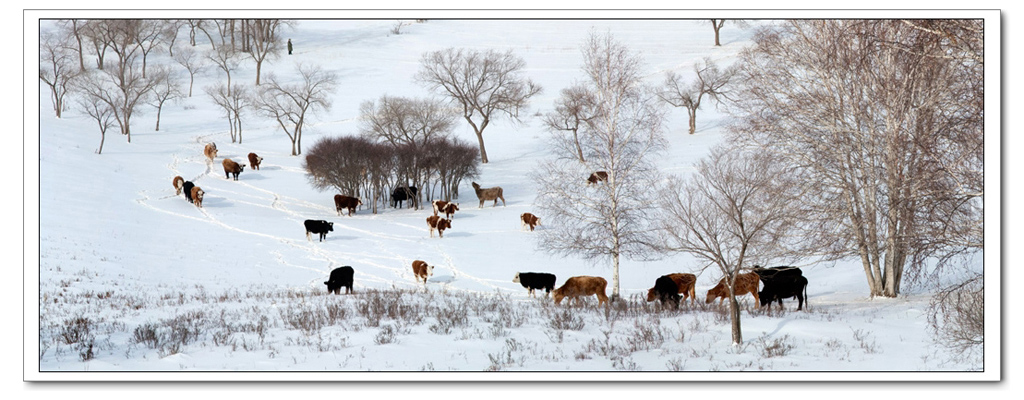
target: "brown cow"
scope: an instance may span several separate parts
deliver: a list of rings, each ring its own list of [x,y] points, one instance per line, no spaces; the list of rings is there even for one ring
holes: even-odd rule
[[[521,219],[522,227],[524,228],[527,226],[529,226],[530,231],[534,231],[535,226],[541,225],[540,220],[538,217],[530,213],[521,213]]]
[[[260,165],[263,159],[263,157],[261,157],[254,153],[249,153],[248,156],[249,163],[252,170],[259,170]]]
[[[202,208],[202,203],[203,197],[205,192],[198,186],[194,186],[191,190],[191,197],[194,203],[197,207]]]
[[[455,212],[459,210],[459,206],[458,203],[447,203],[444,208],[443,211],[445,214],[447,219],[453,219]]]
[[[602,181],[607,181],[608,175],[606,171],[598,171],[591,174],[587,181],[588,185],[596,183]]]
[[[175,176],[172,181],[172,183],[176,191],[176,195],[180,195],[182,191],[184,184],[184,179],[180,176]]]
[[[232,174],[236,182],[238,179],[238,175],[244,170],[245,164],[239,164],[235,162],[229,158],[225,158],[222,162],[226,177],[226,179],[230,179]]]
[[[671,273],[673,274],[664,275],[672,280],[676,287],[676,294],[683,294],[683,301],[687,298],[691,299],[691,303],[695,303],[695,287],[696,277],[694,274],[684,273]],[[648,290],[647,301],[650,302],[660,297],[654,287]]]
[[[433,237],[433,232],[435,229],[439,232],[439,237],[443,238],[443,230],[451,228],[451,224],[450,220],[436,216],[429,216],[426,220],[429,227],[430,233],[430,237]]]
[[[356,207],[363,204],[359,198],[345,196],[338,194],[334,196],[334,200],[339,217],[343,209],[348,209],[348,215],[351,216],[355,211]]]
[[[425,262],[421,260],[414,260],[412,263],[412,267],[417,283],[421,278],[425,284],[427,281],[428,276],[432,276],[433,274],[434,266],[429,265]]]
[[[579,298],[582,296],[596,295],[599,302],[599,306],[603,304],[607,305],[608,301],[608,297],[605,293],[607,282],[604,278],[591,276],[577,276],[569,278],[560,288],[551,291],[555,304],[560,304],[561,300],[566,297],[573,299],[578,303],[583,301]]]
[[[433,210],[433,215],[438,215],[439,212],[443,212],[445,207],[450,203],[448,201],[440,200],[435,200],[432,202]]]
[[[211,142],[211,143],[206,144],[204,148],[204,154],[208,159],[212,161],[217,155],[218,151],[216,146],[215,143]]]
[[[760,302],[758,292],[758,285],[760,281],[759,276],[755,273],[751,272],[736,275],[734,291],[736,296],[740,296],[749,293],[755,298],[755,306],[760,306]],[[726,284],[726,278],[722,278],[716,286],[707,292],[706,303],[710,303],[716,298],[720,298],[720,305],[723,304],[725,299],[729,296]]]
[[[470,183],[474,189],[479,200],[479,208],[482,208],[484,201],[490,200],[494,200],[493,206],[496,206],[498,198],[500,199],[505,207],[505,200],[503,197],[503,189],[500,187],[486,188],[482,188],[475,182]]]

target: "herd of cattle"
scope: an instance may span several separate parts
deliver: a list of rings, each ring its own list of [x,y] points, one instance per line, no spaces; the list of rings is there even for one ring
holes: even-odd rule
[[[793,297],[798,299],[798,310],[802,310],[806,297],[807,280],[799,268],[788,266],[765,268],[755,265],[752,272],[739,274],[735,278],[734,292],[736,296],[751,294],[756,304],[765,307],[776,301],[782,309],[782,299]],[[565,298],[579,302],[592,295],[598,297],[598,305],[607,305],[608,299],[606,294],[607,280],[594,276],[573,276],[566,280],[561,287],[555,288],[556,276],[550,273],[532,272],[518,272],[512,281],[528,289],[529,296],[534,296],[534,291],[543,289],[558,305]],[[648,289],[647,302],[659,300],[664,304],[678,308],[681,300],[690,299],[692,305],[696,300],[695,291],[696,275],[687,273],[673,273],[656,278],[653,288]],[[455,212],[459,210],[459,204],[436,199],[432,204],[433,214],[425,218],[431,235],[437,229],[439,238],[443,238],[443,231],[450,228]],[[326,284],[328,293],[339,294],[341,287],[346,287],[346,294],[352,293],[354,270],[350,265],[333,269]],[[190,181],[186,181],[179,175],[171,180],[178,196],[184,192],[186,200],[201,208],[205,191]],[[492,201],[495,208],[499,199],[505,204],[502,187],[483,188],[473,181],[472,186],[479,200],[479,207],[483,209],[484,201]],[[333,222],[322,220],[304,220],[307,240],[312,240],[311,234],[317,234],[321,242],[326,239],[326,234],[333,231]],[[344,209],[351,217],[363,202],[358,198],[337,194],[334,199],[339,217]],[[395,188],[391,196],[391,206],[396,207],[416,197],[418,189],[412,186]],[[433,274],[434,266],[416,259],[412,264],[414,278],[425,283]],[[729,296],[725,277],[717,285],[708,291],[705,304],[720,298],[720,304]],[[222,163],[226,179],[238,180],[238,175],[247,167],[226,157]],[[520,215],[522,227],[532,230],[541,223],[537,216],[528,212]],[[608,180],[606,171],[596,171],[586,179],[588,185]],[[217,155],[218,151],[214,142],[204,146],[204,154],[211,163]],[[252,170],[258,170],[263,159],[254,153],[248,153],[248,160]],[[763,288],[759,291],[759,283],[763,283]]]

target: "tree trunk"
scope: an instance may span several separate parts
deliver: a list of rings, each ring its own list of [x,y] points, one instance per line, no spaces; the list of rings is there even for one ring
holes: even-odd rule
[[[105,131],[102,131],[101,129],[101,140],[99,148],[97,152],[97,154],[101,154],[102,153],[102,149],[105,141]]]
[[[695,132],[695,125],[697,108],[687,108],[687,109],[689,116],[689,134],[694,134]]]
[[[157,107],[157,114],[156,118],[155,131],[159,131],[160,122],[160,118],[162,109],[162,103],[161,105]]]
[[[739,345],[743,343],[742,333],[741,333],[740,310],[734,291],[730,287],[730,299],[730,307],[732,334],[732,341],[733,345]]]

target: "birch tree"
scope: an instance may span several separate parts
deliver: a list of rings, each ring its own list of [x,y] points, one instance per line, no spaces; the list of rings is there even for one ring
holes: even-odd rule
[[[956,176],[971,180],[972,173],[960,175],[945,167],[963,161],[967,170],[980,167],[983,107],[982,61],[960,46],[960,42],[976,43],[982,32],[978,21],[952,35],[930,33],[920,22],[893,20],[798,20],[755,34],[755,45],[743,52],[734,114],[740,119],[733,129],[736,138],[780,156],[788,164],[800,167],[803,180],[814,183],[820,190],[802,199],[818,223],[803,236],[820,252],[834,258],[857,257],[861,262],[871,296],[897,297],[907,265],[919,271],[927,259],[980,248],[971,246],[972,233],[952,241],[954,234],[980,226],[983,195],[976,186],[963,186]]]
[[[721,69],[709,58],[705,58],[694,65],[695,78],[688,84],[679,75],[672,71],[667,72],[662,91],[658,92],[661,99],[674,107],[686,109],[689,117],[689,134],[695,134],[697,113],[705,97],[719,104],[727,97],[725,88],[729,83],[735,73],[734,69]]]
[[[544,162],[531,176],[540,186],[536,202],[546,221],[547,229],[541,231],[542,238],[538,245],[543,251],[564,256],[579,256],[587,259],[606,258],[612,266],[612,299],[618,298],[620,289],[620,263],[622,258],[640,260],[656,257],[654,242],[654,189],[659,183],[659,173],[651,159],[667,145],[662,135],[664,112],[652,89],[641,85],[641,59],[610,35],[600,36],[592,33],[582,47],[584,70],[588,77],[585,86],[595,102],[595,114],[580,131],[582,149],[587,162],[580,162],[574,151],[565,147],[556,147],[557,159]],[[607,171],[608,180],[595,186],[586,184],[586,179],[593,171]]]

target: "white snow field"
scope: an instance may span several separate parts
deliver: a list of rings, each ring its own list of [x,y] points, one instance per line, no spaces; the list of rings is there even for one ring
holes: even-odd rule
[[[610,262],[549,255],[537,250],[538,234],[522,230],[518,216],[535,210],[536,186],[526,177],[541,161],[553,157],[539,115],[550,110],[561,89],[583,78],[580,46],[590,32],[609,33],[643,57],[647,83],[659,83],[668,70],[691,76],[693,64],[706,56],[726,66],[749,41],[754,29],[727,24],[716,48],[708,20],[438,19],[407,23],[396,36],[394,19],[338,20],[302,19],[281,35],[294,43],[295,51],[265,63],[262,74],[292,80],[299,64],[318,65],[339,76],[330,111],[315,113],[302,138],[303,151],[321,138],[357,134],[359,103],[385,96],[431,97],[413,78],[424,52],[452,47],[511,50],[526,61],[525,74],[545,89],[532,100],[524,125],[497,119],[484,133],[490,161],[472,181],[503,188],[507,205],[478,207],[468,180],[461,186],[460,209],[443,239],[429,237],[425,219],[431,212],[427,202],[419,210],[384,208],[377,214],[362,206],[352,218],[335,213],[332,191],[315,191],[302,167],[303,156],[290,156],[291,143],[273,120],[253,112],[243,115],[242,143],[231,143],[224,114],[202,90],[225,77],[213,66],[196,77],[194,95],[164,107],[158,131],[154,131],[156,112],[148,106],[133,120],[131,144],[112,127],[100,155],[97,124],[73,105],[63,118],[55,118],[46,86],[39,84],[38,270],[26,269],[29,310],[38,310],[39,331],[27,327],[25,376],[39,380],[440,380],[967,380],[990,379],[998,358],[952,358],[932,340],[927,317],[930,288],[909,286],[900,298],[870,298],[860,262],[798,263],[809,280],[807,309],[796,312],[796,300],[787,300],[785,312],[756,310],[749,296],[741,300],[744,345],[731,345],[729,318],[715,303],[704,305],[704,295],[721,277],[690,256],[676,255],[649,262],[624,260],[621,270],[622,305],[605,310],[592,298],[582,307],[555,306],[547,296],[530,297],[512,278],[519,270],[555,273],[558,285],[576,274],[611,278]],[[684,174],[724,136],[728,117],[709,103],[699,111],[697,133],[687,135],[685,111],[671,109],[665,135],[671,146],[656,162],[665,174]],[[697,303],[668,311],[641,298],[657,277],[672,272],[698,272]],[[354,295],[327,295],[323,283],[332,269],[347,265],[355,269]],[[243,161],[250,151],[265,157],[260,171],[244,170],[237,181],[224,179],[221,158]],[[206,191],[202,209],[175,195],[170,180],[178,174]],[[302,221],[321,218],[335,223],[325,242],[307,241]],[[415,282],[410,265],[417,258],[437,266],[426,284]],[[243,59],[231,82],[255,84],[255,64]],[[460,118],[454,135],[475,145],[473,131]],[[220,154],[211,165],[201,151],[207,142],[216,142]],[[165,53],[150,56],[149,65],[167,64],[184,73]],[[181,30],[176,47],[187,46],[187,30]],[[980,254],[971,268],[984,268]],[[196,49],[210,48],[203,36]]]

